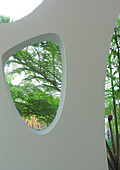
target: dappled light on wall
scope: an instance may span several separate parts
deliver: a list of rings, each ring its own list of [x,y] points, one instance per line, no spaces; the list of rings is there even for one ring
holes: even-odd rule
[[[16,53],[9,57],[5,64],[4,69],[5,76],[9,91],[15,107],[20,116],[24,121],[27,126],[36,131],[41,131],[49,127],[53,123],[56,116],[59,105],[61,93],[62,81],[62,59],[60,49],[56,42],[49,41],[42,41],[44,42],[37,43],[33,45],[25,47]]]
[[[117,170],[120,169],[120,14],[119,16],[116,23],[111,41],[108,57],[108,61],[106,70],[105,89],[105,134],[106,142],[107,154],[108,166],[110,170],[115,169],[113,170]]]

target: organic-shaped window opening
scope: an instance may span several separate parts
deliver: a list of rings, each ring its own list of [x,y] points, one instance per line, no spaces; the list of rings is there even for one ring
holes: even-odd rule
[[[111,42],[109,51],[107,67],[106,71],[105,90],[105,127],[106,143],[107,153],[108,165],[110,170],[112,169],[116,170],[120,169],[120,16],[119,16],[115,25],[115,26]]]
[[[62,62],[61,53],[58,45],[54,42],[48,41],[43,42],[34,44],[23,49],[19,51],[15,54],[9,57],[5,64],[4,70],[7,83],[10,94],[16,108],[17,108],[18,112],[27,125],[33,129],[38,130],[42,130],[48,127],[53,121],[56,115],[58,108],[60,100],[61,89],[62,81]]]

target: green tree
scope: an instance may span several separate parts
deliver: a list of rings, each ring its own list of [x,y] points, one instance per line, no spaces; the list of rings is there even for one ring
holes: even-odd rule
[[[61,88],[62,78],[62,64],[61,55],[59,47],[55,42],[45,41],[44,42],[33,44],[35,45],[29,46],[19,51],[8,59],[5,66],[5,72],[6,78],[8,85],[9,90],[14,103],[19,113],[22,117],[30,119],[30,116],[34,116],[40,122],[44,121],[45,125],[45,126],[49,126],[52,122],[56,115],[59,104]],[[20,84],[14,84],[15,79],[20,75],[22,75],[22,80],[18,83]]]
[[[5,16],[1,15],[0,16],[0,23],[9,23],[10,21],[10,17]]]
[[[119,16],[115,25],[115,26],[111,42],[109,51],[107,68],[106,71],[105,92],[105,118],[109,117],[108,118],[108,122],[106,125],[106,127],[110,129],[110,141],[108,145],[108,138],[106,141],[106,145],[108,153],[108,159],[109,169],[113,169],[118,170],[120,167],[120,151],[119,147],[120,143],[119,139],[120,127],[120,16]]]

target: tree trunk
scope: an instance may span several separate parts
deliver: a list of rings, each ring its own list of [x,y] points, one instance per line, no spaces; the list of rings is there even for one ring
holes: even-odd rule
[[[117,116],[116,105],[116,103],[114,91],[114,87],[112,75],[112,68],[111,64],[110,55],[108,59],[110,71],[111,81],[112,96],[113,101],[113,105],[114,115],[115,123],[116,137],[116,159],[118,163],[119,157],[119,143],[118,130]]]

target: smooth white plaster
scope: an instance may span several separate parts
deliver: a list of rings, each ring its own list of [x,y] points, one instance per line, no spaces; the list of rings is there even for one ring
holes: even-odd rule
[[[74,170],[107,170],[107,165],[105,144],[104,137],[104,86],[105,72],[109,47],[115,22],[120,11],[120,1],[116,0],[74,0],[44,0],[43,2],[36,10],[26,17],[14,23],[4,24],[0,24],[0,170]],[[37,36],[48,33],[53,33],[59,35],[64,42],[66,54],[66,93],[64,105],[60,119],[55,127],[48,133],[44,135],[39,135],[32,132],[24,125],[10,101],[11,101],[5,84],[3,70],[4,57],[7,57],[7,52],[11,49],[14,51],[22,47],[21,43]],[[12,48],[16,46],[16,49]]]

